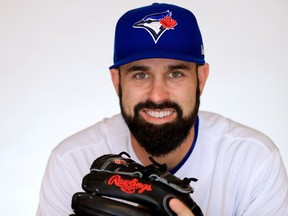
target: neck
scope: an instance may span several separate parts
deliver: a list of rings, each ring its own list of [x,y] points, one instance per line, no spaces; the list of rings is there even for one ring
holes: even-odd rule
[[[157,157],[153,157],[153,159],[157,161],[158,163],[163,164],[163,163],[167,164],[168,170],[170,170],[177,166],[183,159],[190,149],[194,139],[195,134],[194,133],[194,126],[193,126],[190,131],[186,139],[181,143],[180,147],[175,150],[164,156]],[[137,156],[143,165],[147,166],[147,165],[151,164],[151,161],[149,160],[150,154],[146,152],[144,148],[139,144],[133,135],[131,135],[131,140],[132,146]]]

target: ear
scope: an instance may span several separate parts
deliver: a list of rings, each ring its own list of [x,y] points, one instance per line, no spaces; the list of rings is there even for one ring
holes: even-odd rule
[[[115,89],[118,95],[119,95],[119,86],[120,80],[119,73],[118,69],[110,69],[111,78]]]
[[[200,93],[202,96],[202,93],[204,89],[206,81],[209,75],[209,65],[210,64],[206,63],[203,65],[198,66],[198,75],[199,83]]]

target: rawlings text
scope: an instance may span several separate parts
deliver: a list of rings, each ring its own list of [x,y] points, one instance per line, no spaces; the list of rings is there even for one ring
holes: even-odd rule
[[[152,186],[149,184],[144,184],[140,182],[139,181],[139,180],[135,178],[131,180],[127,179],[123,179],[120,175],[112,175],[108,181],[108,185],[113,185],[113,184],[121,189],[123,192],[131,194],[135,193],[138,189],[138,193],[142,193],[146,190],[147,191],[152,191]]]

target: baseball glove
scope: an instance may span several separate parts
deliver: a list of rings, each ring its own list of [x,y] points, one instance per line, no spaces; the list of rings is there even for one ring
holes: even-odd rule
[[[191,198],[190,193],[193,193],[193,189],[190,185],[190,181],[197,181],[197,179],[189,178],[180,179],[168,172],[166,164],[159,164],[150,157],[152,164],[148,166],[144,166],[132,160],[127,153],[123,152],[119,154],[109,154],[101,156],[94,161],[90,169],[90,173],[83,178],[82,187],[85,192],[79,192],[74,194],[72,200],[72,208],[76,216],[153,216],[172,216],[176,215],[170,208],[168,203],[171,198],[175,197],[182,201],[196,216],[203,216],[202,212],[198,205]]]

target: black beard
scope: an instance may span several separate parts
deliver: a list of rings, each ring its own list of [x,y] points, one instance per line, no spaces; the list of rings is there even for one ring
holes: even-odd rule
[[[149,154],[154,157],[164,156],[176,150],[187,137],[196,120],[200,104],[200,92],[199,87],[197,82],[196,95],[196,99],[194,108],[187,117],[183,117],[183,112],[180,106],[176,103],[169,101],[162,102],[161,104],[156,104],[152,101],[148,101],[141,103],[137,104],[134,109],[134,116],[129,116],[124,110],[122,100],[122,90],[119,84],[119,93],[121,113],[130,131],[137,141],[145,150]],[[145,120],[140,116],[139,111],[144,108],[155,109],[159,109],[170,108],[174,109],[177,115],[176,119],[172,122],[158,125],[150,123]]]

